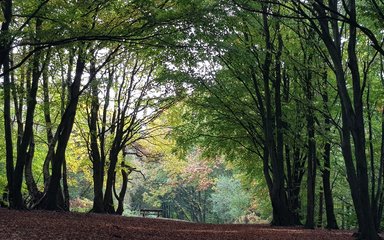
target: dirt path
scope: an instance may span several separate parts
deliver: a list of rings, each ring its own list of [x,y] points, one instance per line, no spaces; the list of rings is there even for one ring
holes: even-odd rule
[[[183,222],[158,219],[140,218],[131,218],[116,216],[92,214],[64,213],[37,211],[24,212],[20,211],[12,211],[0,208],[0,239],[26,239],[30,240],[39,239],[108,239],[155,240],[237,240],[237,239],[248,240],[256,239],[261,240],[267,240],[298,239],[302,240],[333,239],[352,239],[352,232],[346,231],[310,230],[298,228],[274,228],[264,225],[226,225],[198,224]]]

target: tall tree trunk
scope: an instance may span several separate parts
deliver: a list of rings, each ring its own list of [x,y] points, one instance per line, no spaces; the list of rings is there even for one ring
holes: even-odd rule
[[[127,99],[123,100],[121,89],[118,94],[116,106],[117,108],[114,112],[113,122],[117,124],[110,130],[114,136],[113,142],[110,150],[109,151],[109,164],[107,174],[106,187],[104,195],[104,210],[108,213],[114,213],[116,212],[114,207],[112,190],[113,192],[113,183],[115,176],[115,172],[118,160],[118,156],[124,145],[123,140],[124,134],[128,134],[130,133],[128,129],[124,130],[125,124],[126,114],[125,114],[128,108],[132,93],[132,89],[130,87],[128,94]],[[134,81],[130,81],[131,87]],[[125,77],[123,77],[123,81],[125,81]],[[124,104],[120,102],[124,100]],[[133,124],[134,120],[129,124]]]
[[[330,161],[331,153],[331,145],[328,139],[324,146],[323,158],[324,160],[324,166],[322,172],[322,179],[324,195],[324,199],[326,212],[327,223],[326,228],[329,229],[338,229],[338,227],[334,211],[334,206],[331,186],[330,179],[330,171],[331,165]],[[330,136],[330,127],[331,121],[330,117],[328,113],[328,103],[327,76],[326,71],[323,75],[323,82],[325,86],[325,90],[322,95],[323,103],[323,111],[324,123],[325,127],[324,127],[326,139]]]
[[[362,239],[377,239],[378,237],[377,232],[380,229],[375,228],[374,220],[372,212],[371,203],[369,197],[369,184],[367,167],[366,146],[363,109],[362,92],[360,80],[361,80],[356,52],[357,32],[356,26],[351,25],[350,23],[349,28],[350,35],[348,44],[349,68],[351,72],[354,97],[353,95],[353,106],[355,111],[354,122],[349,121],[351,134],[352,134],[354,145],[354,150],[356,162],[357,177],[358,183],[358,190],[352,188],[351,191],[358,191],[357,196],[358,198],[356,202],[355,208],[360,208],[361,217],[359,228]],[[355,0],[350,0],[350,16],[352,21],[356,22],[356,9]],[[350,114],[346,114],[347,118],[354,117]]]
[[[6,167],[8,187],[8,201],[11,208],[15,208],[14,202],[13,185],[14,162],[13,161],[13,150],[12,131],[11,108],[10,109],[11,97],[11,86],[9,70],[9,54],[5,55],[5,59],[3,60],[4,78],[4,124],[5,134],[6,156]]]
[[[14,103],[15,115],[17,123],[17,148],[18,148],[20,147],[23,134],[24,123],[23,122],[23,110],[25,94],[24,83],[25,85],[25,79],[31,79],[30,78],[30,73],[29,75],[27,70],[27,78],[24,72],[25,65],[19,70],[21,71],[20,76],[18,80],[18,85],[16,82],[14,77],[14,73],[12,70],[11,75],[11,83],[13,99]],[[13,61],[9,61],[11,62],[11,66],[13,65]],[[11,60],[12,58],[12,53],[11,55]]]
[[[24,170],[25,164],[27,160],[28,154],[28,149],[31,145],[32,140],[33,130],[34,114],[37,101],[36,100],[37,93],[39,80],[41,74],[40,65],[40,55],[42,55],[38,52],[34,54],[33,60],[32,79],[28,92],[27,101],[27,110],[25,124],[22,139],[19,147],[18,145],[17,159],[13,177],[14,208],[19,209],[25,208],[21,191]],[[36,21],[36,35],[40,32],[42,25],[42,21],[38,18]]]
[[[100,107],[98,99],[98,86],[97,82],[91,83],[91,94],[92,98],[91,105],[91,112],[88,121],[89,128],[91,133],[90,154],[93,164],[93,168],[94,172],[93,176],[94,182],[94,207],[93,211],[98,212],[116,213],[113,204],[113,196],[112,192],[115,170],[118,159],[118,155],[121,150],[120,146],[122,143],[125,113],[126,109],[122,114],[120,111],[120,106],[122,97],[120,98],[122,87],[118,92],[119,96],[115,107],[119,108],[117,120],[116,122],[116,111],[114,111],[112,119],[111,135],[114,135],[112,146],[109,152],[109,163],[107,176],[106,189],[103,197],[104,170],[106,157],[105,142],[106,126],[108,111],[110,90],[113,83],[113,72],[109,67],[107,87],[105,92],[106,96],[102,116],[101,128],[98,125],[98,114]],[[94,79],[98,70],[101,66],[105,66],[109,61],[111,56],[118,51],[119,47],[118,46],[96,70],[95,61],[94,59],[91,63],[90,72],[90,78]],[[123,82],[125,81],[125,77],[123,77]]]
[[[367,166],[366,149],[362,96],[362,92],[360,80],[359,66],[357,60],[356,52],[357,30],[355,24],[349,24],[349,28],[348,47],[347,51],[348,57],[348,67],[351,74],[353,95],[352,99],[347,87],[346,75],[344,71],[342,51],[341,36],[338,18],[338,2],[335,0],[330,0],[328,8],[326,9],[319,5],[315,6],[317,12],[319,17],[317,20],[320,25],[320,35],[330,55],[336,77],[337,87],[341,103],[342,121],[342,144],[341,146],[352,197],[359,224],[359,238],[373,240],[378,239],[377,232],[374,222],[371,205],[369,198],[369,194]],[[347,9],[351,23],[356,22],[356,4],[355,0],[350,0]],[[325,17],[329,8],[331,18]],[[331,26],[332,30],[332,36],[329,27]],[[353,146],[351,141],[353,138]]]
[[[96,80],[91,83],[91,106],[90,115],[88,118],[88,124],[90,132],[90,156],[92,160],[93,170],[94,196],[93,203],[93,207],[92,211],[98,213],[104,213],[103,194],[103,169],[104,167],[102,163],[100,154],[99,150],[98,137],[98,131],[97,126],[99,106],[100,107],[98,97],[99,92],[98,89],[99,84]],[[95,76],[96,74],[95,62],[91,60],[90,73],[91,76]]]
[[[79,98],[81,81],[85,66],[85,62],[83,50],[80,48],[79,50],[75,73],[74,81],[72,82],[71,87],[70,98],[67,106],[60,123],[58,127],[58,138],[56,151],[53,156],[52,175],[49,184],[47,192],[47,202],[46,208],[49,210],[56,210],[58,206],[57,205],[57,196],[60,184],[60,180],[62,176],[62,168],[65,155],[65,152],[70,136],[74,122],[75,117]]]
[[[108,81],[107,85],[105,103],[104,105],[101,125],[101,131],[99,135],[100,149],[100,161],[101,173],[100,178],[101,182],[100,185],[103,186],[105,173],[104,170],[106,159],[107,154],[106,153],[105,144],[106,146],[105,140],[107,121],[108,110],[110,102],[110,91],[112,87],[114,79],[114,69],[109,68],[108,71]]]
[[[314,118],[313,105],[312,107],[313,101],[313,89],[311,83],[312,79],[312,75],[310,71],[308,71],[305,77],[305,82],[306,88],[305,90],[306,94],[306,98],[308,105],[306,116],[307,126],[308,146],[307,177],[307,216],[305,226],[307,228],[311,228],[311,229],[315,227],[314,213],[315,205],[315,194],[316,172],[316,168],[317,164],[316,157],[315,127]],[[312,61],[311,56],[309,56],[306,60],[310,62]]]
[[[375,220],[376,228],[379,229],[381,221],[383,215],[384,203],[383,185],[384,173],[384,108],[382,108],[381,111],[381,136],[380,165],[378,175],[379,173],[378,180],[378,184],[377,191],[375,197],[375,201],[374,206],[376,206],[376,214],[374,215],[376,218]],[[383,83],[384,85],[384,80]]]
[[[289,207],[295,216],[295,225],[302,225],[300,221],[300,217],[299,215],[301,206],[300,201],[300,194],[301,184],[304,173],[303,161],[301,161],[300,156],[300,151],[295,144],[289,143],[286,140],[285,145],[285,155],[287,186],[287,194],[289,203]],[[283,94],[284,104],[289,104],[290,88],[290,80],[284,68],[283,75]],[[291,131],[289,122],[285,121],[284,120],[283,125],[285,131]],[[295,138],[299,138],[300,134],[296,134]]]
[[[52,123],[50,113],[50,108],[49,87],[49,79],[48,68],[48,64],[46,64],[46,65],[43,70],[42,76],[43,84],[43,110],[46,127],[47,140],[48,146],[55,143],[53,143],[54,137],[52,131]],[[50,157],[45,158],[45,160],[43,164],[43,176],[45,185],[47,186],[49,181],[50,176],[49,167],[51,163],[52,159],[52,154],[48,154],[46,155]],[[48,61],[47,63],[49,63],[49,59]],[[48,54],[47,57],[49,57]],[[51,151],[53,150],[48,150]]]
[[[10,106],[11,104],[11,86],[9,68],[10,70],[10,51],[9,47],[11,44],[11,39],[7,39],[0,44],[0,64],[3,68],[4,80],[4,129],[5,136],[6,154],[6,167],[8,187],[8,200],[10,207],[14,207],[13,180],[14,165],[13,160],[13,150],[12,133],[11,110]],[[5,21],[1,24],[1,36],[7,36],[9,32],[9,27],[12,20],[12,16],[13,4],[12,0],[7,0],[2,4],[4,4],[2,10]]]
[[[381,112],[381,137],[380,156],[380,160],[378,174],[377,183],[377,188],[376,192],[374,196],[374,200],[372,205],[374,217],[375,219],[375,225],[376,229],[379,229],[383,213],[384,203],[383,185],[384,175],[384,107],[382,107]],[[383,60],[381,55],[380,62],[380,72],[384,72],[384,65]],[[384,77],[381,73],[381,81],[383,87],[384,85]]]
[[[367,112],[368,134],[369,157],[370,162],[371,188],[370,198],[372,207],[375,208],[375,202],[376,184],[375,163],[374,154],[375,156],[373,142],[372,121],[372,111],[370,103],[370,99],[371,85],[369,81],[367,84],[366,105]],[[364,73],[364,77],[365,77],[364,81],[367,81],[366,77],[366,73]],[[373,210],[374,215],[375,214],[376,210]]]
[[[270,70],[272,62],[272,45],[269,28],[268,13],[268,7],[265,3],[263,6],[263,27],[265,38],[266,56],[262,68],[263,79],[264,83],[266,116],[264,125],[265,127],[264,132],[266,144],[271,161],[272,175],[272,187],[270,192],[270,196],[273,210],[273,217],[272,224],[281,226],[286,225],[294,225],[296,221],[295,218],[295,214],[290,210],[284,184],[284,163],[283,159],[279,158],[281,156],[280,151],[280,147],[277,148],[274,138],[273,124],[275,121],[272,112],[272,106],[270,84],[271,71]]]
[[[65,100],[65,89],[68,89],[67,93],[68,97],[68,99],[72,99],[71,93],[72,95],[71,90],[72,72],[74,61],[75,50],[71,49],[70,48],[67,76],[67,84],[66,82],[67,88],[64,84],[64,87],[62,81],[61,110],[62,117],[65,111],[65,107],[63,107],[67,104]],[[69,211],[70,209],[70,200],[68,183],[67,170],[67,162],[65,154],[64,153],[63,160],[63,174],[62,178],[63,190],[63,206],[64,210]],[[59,197],[61,196],[61,191],[58,191]],[[92,79],[91,77],[90,82]]]

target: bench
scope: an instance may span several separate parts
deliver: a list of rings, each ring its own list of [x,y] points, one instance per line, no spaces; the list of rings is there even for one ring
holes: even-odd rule
[[[160,217],[162,213],[162,209],[150,208],[152,209],[146,208],[144,209],[140,209],[140,213],[144,218],[147,215],[154,214],[158,216],[156,217]]]

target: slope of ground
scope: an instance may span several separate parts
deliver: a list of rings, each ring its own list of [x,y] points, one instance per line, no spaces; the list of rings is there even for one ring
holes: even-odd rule
[[[30,240],[39,239],[109,239],[158,240],[235,240],[240,239],[245,240],[260,239],[258,240],[307,239],[313,240],[322,239],[352,239],[352,232],[348,231],[308,230],[300,228],[276,228],[264,225],[225,225],[199,224],[159,219],[141,218],[130,218],[117,216],[93,214],[65,213],[38,211],[13,211],[0,208],[0,239],[26,239]]]

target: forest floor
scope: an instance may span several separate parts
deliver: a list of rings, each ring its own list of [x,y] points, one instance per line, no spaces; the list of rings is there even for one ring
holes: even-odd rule
[[[39,239],[118,239],[145,240],[245,240],[250,240],[254,239],[265,240],[299,239],[303,240],[334,239],[353,239],[352,235],[353,231],[330,230],[309,230],[301,228],[289,228],[271,227],[267,225],[238,224],[230,225],[199,224],[186,222],[161,219],[147,218],[137,218],[95,214],[68,213],[37,211],[21,211],[9,210],[0,208],[0,239],[7,239],[11,240],[22,239],[34,240]]]

